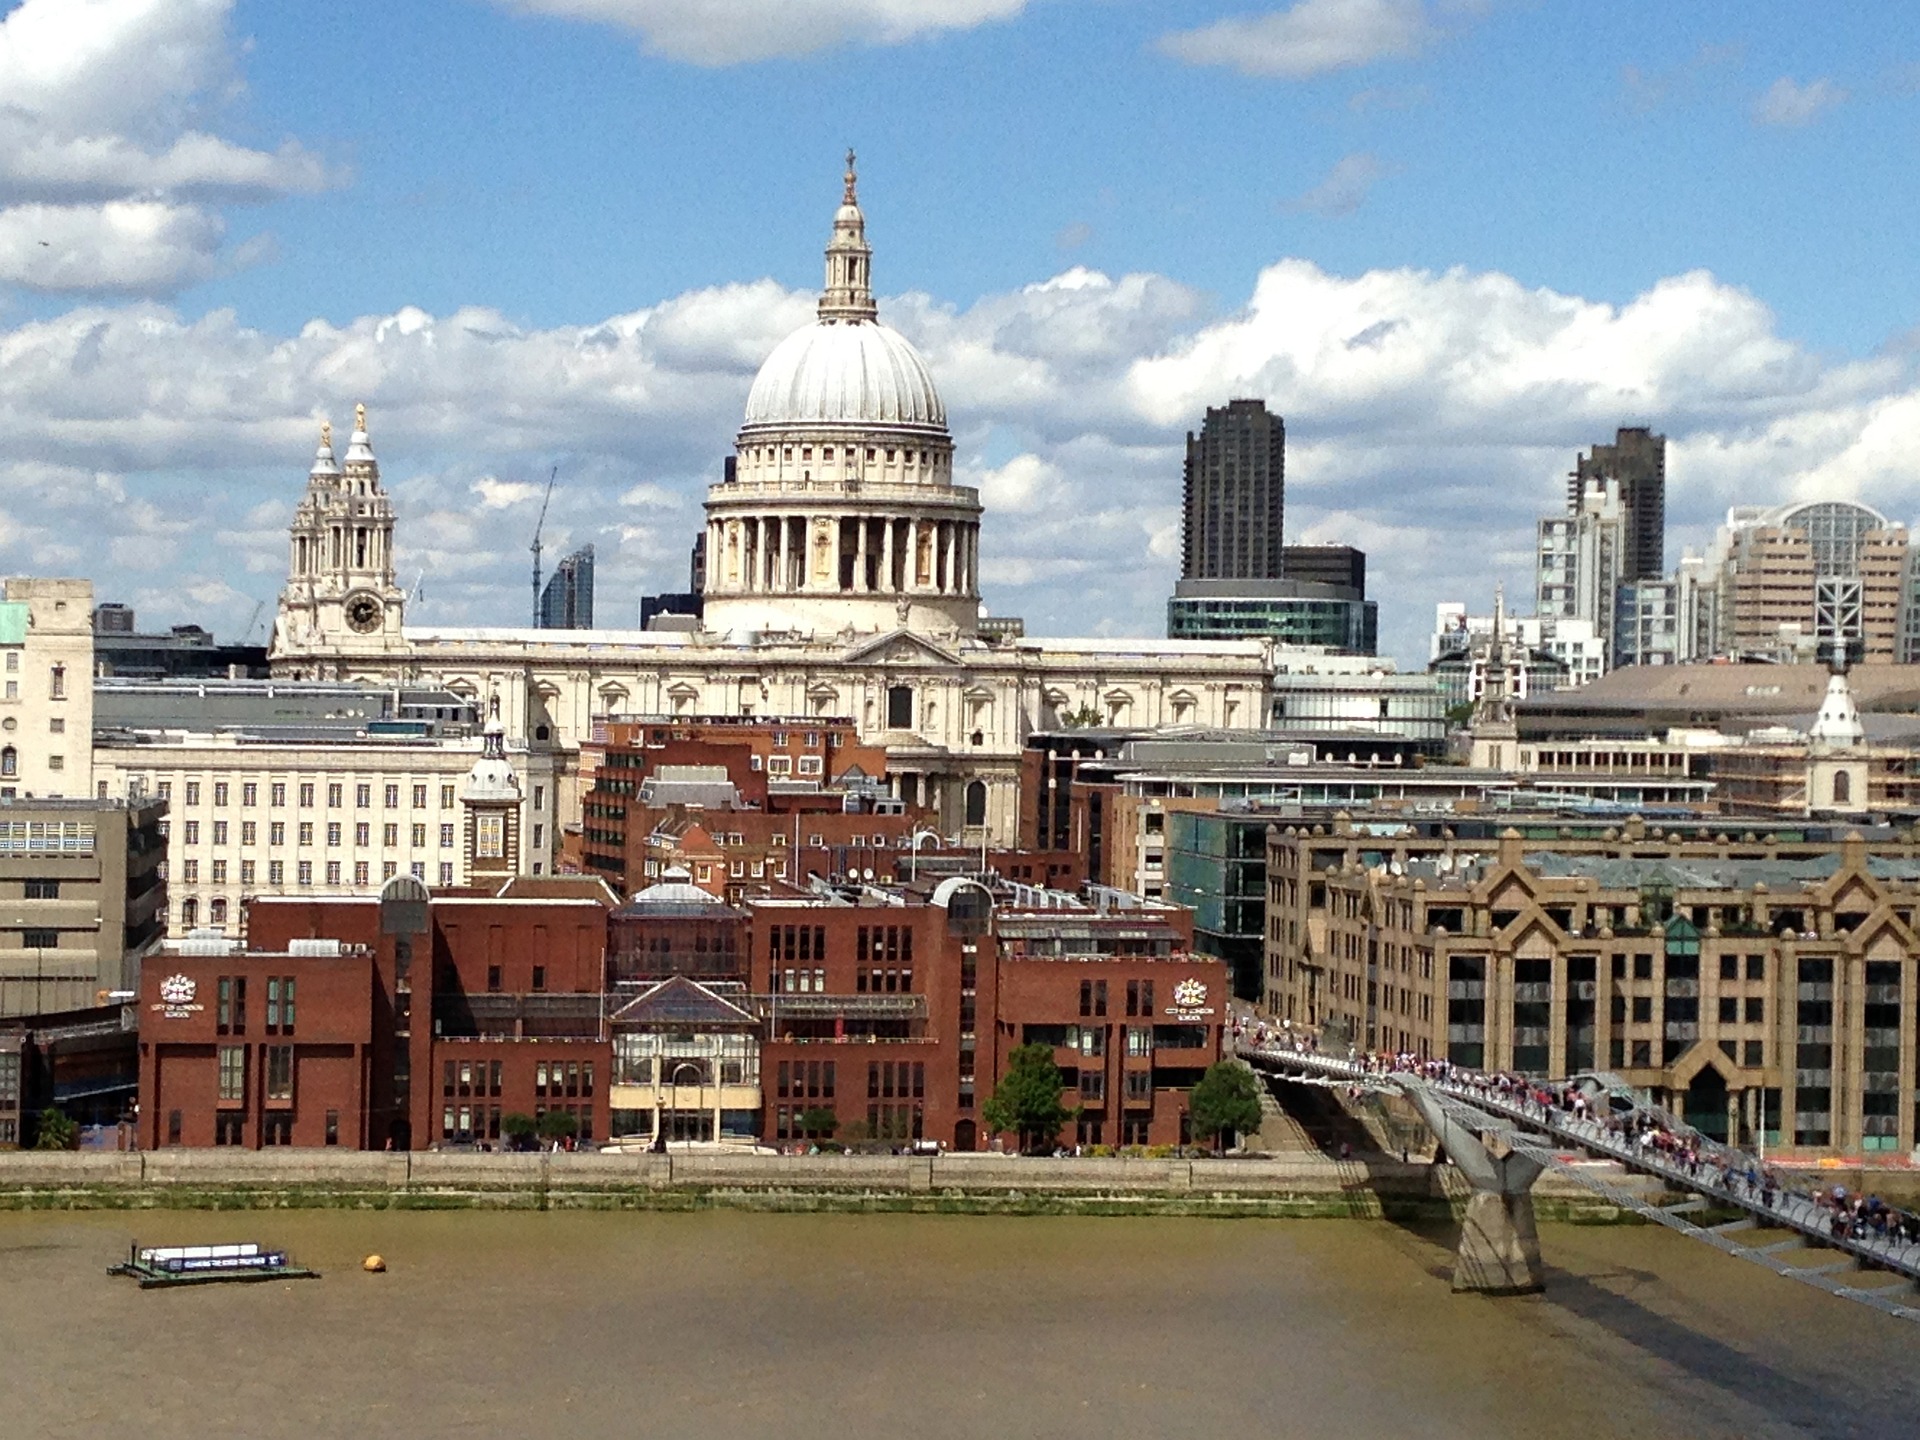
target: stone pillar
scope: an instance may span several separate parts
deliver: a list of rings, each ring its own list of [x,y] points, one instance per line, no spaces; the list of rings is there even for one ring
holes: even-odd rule
[[[854,590],[858,593],[865,593],[869,587],[867,583],[867,553],[869,517],[861,516],[856,519],[857,530],[856,553],[854,572]]]
[[[895,521],[891,516],[883,521],[884,527],[882,541],[882,577],[881,588],[883,592],[893,593],[896,588],[893,577],[894,555],[895,551],[894,542]]]
[[[1444,1109],[1435,1093],[1416,1083],[1405,1091],[1447,1156],[1473,1188],[1462,1218],[1452,1290],[1505,1296],[1538,1292],[1544,1288],[1541,1256],[1531,1188],[1544,1168],[1543,1163],[1513,1149],[1503,1133],[1493,1130],[1477,1133]]]
[[[784,594],[792,589],[789,543],[790,518],[783,515],[778,518],[778,542],[776,550],[776,580],[775,589]]]

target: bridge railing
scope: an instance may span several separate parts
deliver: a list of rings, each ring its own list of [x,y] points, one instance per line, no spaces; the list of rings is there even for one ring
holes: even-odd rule
[[[1381,1089],[1423,1088],[1451,1103],[1448,1108],[1468,1126],[1503,1121],[1543,1133],[1560,1143],[1666,1181],[1670,1187],[1705,1197],[1675,1206],[1654,1206],[1566,1163],[1565,1158],[1537,1145],[1523,1147],[1556,1169],[1644,1215],[1781,1273],[1909,1319],[1920,1319],[1920,1309],[1897,1303],[1871,1289],[1843,1285],[1825,1278],[1836,1266],[1798,1267],[1773,1258],[1778,1251],[1800,1248],[1802,1241],[1837,1250],[1866,1265],[1920,1283],[1920,1242],[1907,1236],[1920,1228],[1907,1213],[1886,1207],[1891,1234],[1857,1233],[1854,1218],[1794,1189],[1770,1185],[1760,1164],[1743,1151],[1716,1143],[1677,1122],[1667,1112],[1636,1102],[1627,1110],[1612,1110],[1619,1088],[1596,1082],[1588,1097],[1609,1106],[1608,1120],[1583,1118],[1558,1104],[1540,1102],[1532,1093],[1501,1088],[1493,1078],[1479,1075],[1428,1076],[1286,1044],[1241,1042],[1235,1047],[1244,1058],[1330,1081]],[[1762,1247],[1740,1245],[1727,1238],[1728,1233],[1759,1224],[1792,1231],[1797,1239]],[[1711,1228],[1695,1225],[1685,1216],[1709,1208],[1710,1200],[1750,1218]],[[1679,1135],[1690,1144],[1693,1160],[1662,1151],[1650,1142],[1653,1133]]]

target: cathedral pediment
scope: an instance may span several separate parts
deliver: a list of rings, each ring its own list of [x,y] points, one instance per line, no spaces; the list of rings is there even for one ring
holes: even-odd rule
[[[846,651],[843,659],[848,663],[922,664],[931,662],[954,666],[962,664],[959,654],[920,635],[906,630],[895,631],[869,638]]]

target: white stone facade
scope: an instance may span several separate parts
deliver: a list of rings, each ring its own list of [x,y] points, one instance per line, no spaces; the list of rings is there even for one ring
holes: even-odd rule
[[[196,926],[217,926],[239,934],[244,900],[260,893],[322,896],[370,893],[396,874],[412,874],[434,887],[469,883],[470,777],[484,753],[481,737],[448,740],[372,737],[278,742],[221,733],[103,732],[92,755],[96,780],[111,797],[158,796],[168,800],[169,930],[177,938]],[[512,827],[529,842],[515,851],[521,873],[543,873],[555,844],[557,793],[552,753],[520,750],[505,757],[518,777],[520,802]]]
[[[0,798],[85,798],[95,793],[91,767],[93,634],[91,582],[79,579],[9,578],[0,597]]]

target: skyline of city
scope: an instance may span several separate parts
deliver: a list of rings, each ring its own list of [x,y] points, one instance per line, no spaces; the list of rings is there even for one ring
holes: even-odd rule
[[[1519,6],[1455,7],[1326,0],[1271,12],[1265,76],[1205,63],[1218,6],[1103,7],[1113,31],[1091,66],[1172,86],[1190,106],[1191,144],[1260,113],[1312,140],[1323,186],[1155,152],[1132,120],[1101,146],[1067,146],[1093,220],[1062,220],[1035,166],[987,168],[911,88],[979,74],[985,58],[1082,46],[1090,23],[1075,7],[956,3],[944,28],[886,30],[882,5],[841,6],[839,28],[770,38],[806,59],[695,53],[692,37],[463,4],[355,36],[356,65],[325,67],[329,96],[369,107],[351,131],[317,104],[307,43],[346,41],[352,5],[307,34],[250,5],[94,3],[83,46],[43,0],[7,11],[0,63],[25,117],[0,145],[0,485],[14,498],[0,559],[14,573],[77,572],[159,621],[204,620],[233,635],[275,594],[313,422],[366,400],[404,529],[399,565],[423,621],[507,623],[523,609],[523,570],[544,471],[561,467],[547,538],[555,553],[595,543],[602,624],[636,613],[641,594],[680,589],[704,485],[717,477],[751,373],[805,312],[841,144],[861,145],[883,316],[923,350],[952,403],[959,480],[983,489],[982,586],[990,612],[1022,615],[1034,633],[1158,634],[1178,566],[1180,441],[1212,404],[1262,397],[1291,431],[1289,541],[1354,543],[1371,556],[1384,654],[1418,660],[1433,602],[1528,588],[1535,515],[1550,509],[1577,452],[1624,425],[1651,424],[1671,437],[1667,558],[1707,542],[1730,505],[1855,497],[1899,518],[1917,510],[1897,442],[1916,400],[1901,268],[1790,226],[1760,237],[1721,222],[1755,196],[1672,189],[1698,157],[1632,167],[1656,135],[1714,145],[1727,175],[1795,187],[1825,167],[1883,198],[1861,124],[1891,138],[1912,121],[1896,70],[1906,35],[1831,29],[1789,56],[1747,11],[1648,29],[1640,52]],[[1565,144],[1576,126],[1635,182],[1609,191],[1607,261],[1568,242],[1569,176],[1490,184],[1497,116],[1534,93],[1529,62],[1583,44],[1607,61],[1607,110],[1547,126]],[[471,141],[441,150],[419,107],[458,75],[496,65],[508,40],[526,50],[525,76]],[[1436,122],[1512,237],[1434,204],[1435,157],[1415,163],[1416,131]],[[725,104],[712,136],[688,137],[675,105],[726,100],[757,84],[799,132],[775,138]],[[865,81],[843,115],[821,116],[803,78],[816,65]],[[590,93],[599,144],[555,147],[552,117]],[[131,58],[164,40],[177,60],[113,94]],[[509,114],[529,122],[493,171],[477,163]],[[1438,77],[1450,65],[1472,70],[1478,117]],[[431,60],[416,98],[393,75],[406,56]],[[1127,213],[1157,190],[1177,202],[1157,221]],[[592,61],[569,94],[533,83]],[[448,213],[465,218],[470,244],[443,244]],[[633,192],[596,202],[617,167]],[[600,153],[620,132],[646,157]],[[423,145],[455,176],[435,189]],[[1030,106],[1006,115],[1057,134]],[[533,195],[525,145],[546,162]],[[1057,105],[1089,99],[1076,78]]]

